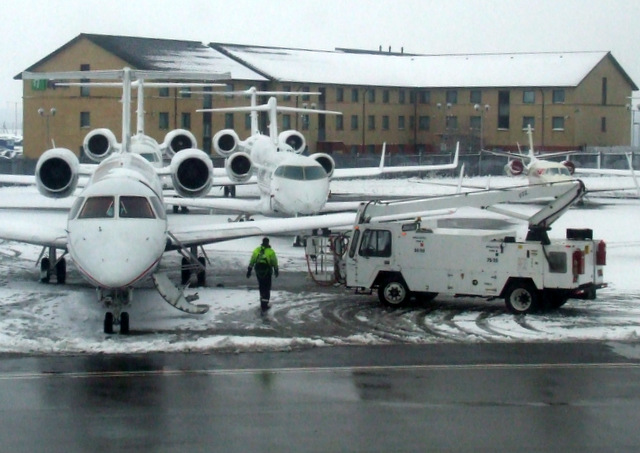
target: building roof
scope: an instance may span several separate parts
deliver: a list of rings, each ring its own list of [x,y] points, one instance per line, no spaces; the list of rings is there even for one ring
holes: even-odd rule
[[[239,80],[263,81],[267,79],[236,61],[225,56],[201,42],[163,39],[90,34],[81,34],[63,46],[36,63],[25,71],[31,71],[82,39],[86,39],[125,61],[135,69],[195,72],[205,72],[209,71],[219,73],[230,72],[233,78]],[[14,78],[21,79],[21,73]]]
[[[421,55],[363,51],[343,49],[332,51],[280,48],[216,43],[210,43],[212,47],[259,72],[270,79],[285,82],[301,82],[348,85],[439,88],[454,87],[575,87],[605,58],[610,58],[635,91],[639,89],[610,53],[605,51],[487,54],[449,55]]]
[[[136,69],[202,72],[230,72],[232,79],[256,82],[269,81],[346,85],[430,88],[467,87],[487,88],[496,87],[575,87],[606,57],[611,61],[634,90],[639,89],[611,54],[605,51],[448,55],[423,55],[343,49],[329,51],[217,43],[206,45],[202,42],[92,34],[81,34],[25,70],[31,71],[82,39],[86,39],[122,59]],[[21,73],[14,78],[21,79]]]

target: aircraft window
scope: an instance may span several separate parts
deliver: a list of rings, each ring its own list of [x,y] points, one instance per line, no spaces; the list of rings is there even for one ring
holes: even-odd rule
[[[78,197],[74,202],[69,213],[69,219],[74,219],[77,215],[84,201],[84,197]]]
[[[314,180],[323,179],[327,177],[327,173],[325,171],[322,167],[313,166],[311,167],[305,167],[305,180]]]
[[[166,211],[165,207],[161,201],[156,197],[155,196],[150,198],[154,209],[157,215],[162,219],[166,219]]]
[[[79,215],[79,218],[87,219],[90,218],[114,218],[114,197],[110,196],[98,196],[96,197],[91,197],[87,199]]]
[[[157,155],[154,153],[141,153],[141,156],[145,158],[148,161],[152,163],[157,163],[158,161]]]
[[[303,167],[297,166],[285,165],[276,170],[283,169],[279,172],[276,172],[277,175],[288,179],[299,180],[304,180],[304,172]]]
[[[121,196],[119,200],[119,218],[155,218],[152,208],[147,198],[138,196]]]

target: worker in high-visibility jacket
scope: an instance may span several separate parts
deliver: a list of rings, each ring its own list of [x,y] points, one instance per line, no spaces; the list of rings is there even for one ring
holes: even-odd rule
[[[248,267],[246,277],[249,278],[254,267],[259,286],[261,308],[264,312],[270,308],[270,294],[272,283],[272,274],[278,277],[279,273],[277,257],[275,252],[271,247],[269,243],[269,238],[265,237],[262,241],[262,244],[254,250]]]

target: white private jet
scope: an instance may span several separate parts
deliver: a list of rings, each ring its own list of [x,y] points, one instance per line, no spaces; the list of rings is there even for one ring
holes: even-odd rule
[[[235,211],[247,215],[258,213],[268,216],[293,217],[303,215],[312,215],[333,210],[357,209],[357,203],[327,203],[330,191],[330,180],[374,176],[390,173],[428,171],[455,169],[458,165],[458,147],[451,164],[390,167],[384,167],[384,146],[379,167],[344,169],[336,169],[334,159],[327,153],[315,153],[309,156],[302,154],[306,147],[305,137],[295,129],[277,133],[277,112],[327,114],[341,114],[340,112],[279,106],[275,97],[270,97],[265,105],[255,105],[256,94],[291,94],[306,95],[315,93],[302,93],[258,92],[253,88],[243,93],[252,95],[252,105],[248,107],[238,107],[198,110],[200,112],[249,112],[251,116],[252,135],[242,142],[234,130],[230,129],[221,130],[213,136],[214,148],[219,155],[225,157],[225,168],[229,179],[237,183],[245,183],[255,174],[260,193],[259,201],[221,198],[210,198],[197,200],[167,199],[167,203],[183,206],[194,206]],[[261,134],[258,129],[257,112],[268,112],[269,135]]]
[[[24,212],[0,211],[0,238],[43,246],[41,265],[41,279],[47,283],[53,271],[59,283],[66,281],[66,257],[67,253],[84,277],[97,288],[99,299],[107,308],[104,321],[104,333],[112,333],[116,324],[123,335],[129,332],[129,316],[125,309],[133,302],[133,284],[150,276],[163,298],[175,308],[191,314],[204,314],[210,307],[191,303],[198,297],[184,295],[184,290],[173,285],[165,274],[158,272],[158,266],[165,251],[176,250],[183,256],[183,275],[196,269],[199,282],[203,284],[205,257],[197,257],[197,247],[209,243],[241,237],[303,230],[351,224],[354,214],[292,219],[269,220],[234,224],[227,223],[194,227],[174,227],[167,219],[160,177],[169,175],[176,191],[183,197],[198,197],[207,194],[212,184],[213,167],[210,158],[203,151],[193,148],[183,150],[173,156],[169,167],[157,168],[139,154],[131,152],[130,121],[130,87],[133,80],[168,76],[147,71],[137,71],[126,68],[120,71],[103,71],[99,74],[91,73],[92,78],[121,78],[123,83],[123,133],[121,146],[104,156],[97,165],[81,165],[73,152],[62,147],[46,150],[37,162],[35,176],[38,191],[46,197],[61,198],[70,196],[76,191],[79,175],[89,176],[89,181],[72,204],[65,226],[27,216]],[[72,73],[23,74],[27,78],[72,78]],[[188,78],[213,80],[219,76],[190,74]],[[58,249],[64,251],[61,257],[56,256]],[[85,71],[80,77],[88,77]]]

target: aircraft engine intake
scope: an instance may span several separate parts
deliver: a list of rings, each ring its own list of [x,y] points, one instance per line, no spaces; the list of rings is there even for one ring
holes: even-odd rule
[[[286,148],[291,148],[291,150],[297,154],[301,154],[306,148],[306,142],[304,136],[300,132],[293,130],[290,130],[282,132],[278,135],[278,139],[279,147],[280,151],[288,149]]]
[[[216,133],[213,138],[213,143],[215,151],[221,156],[226,158],[231,155],[238,150],[238,145],[240,141],[238,135],[234,130],[230,129],[225,129]]]
[[[244,152],[236,152],[225,160],[225,169],[228,176],[234,183],[243,183],[247,181],[251,178],[253,167],[253,163],[250,156]]]
[[[177,153],[186,149],[197,148],[197,141],[194,135],[190,131],[183,129],[175,129],[166,134],[165,138],[161,146],[166,152],[169,157],[173,157]]]
[[[52,198],[63,198],[73,194],[77,186],[79,170],[79,161],[76,155],[70,150],[63,148],[55,148],[49,150],[42,154],[37,163],[35,171],[36,183],[39,192],[43,195]]]
[[[570,161],[563,161],[562,163],[568,170],[571,175],[573,175],[575,172],[575,166],[574,162]]]
[[[524,165],[522,161],[520,160],[511,160],[510,162],[505,165],[504,169],[506,174],[510,176],[518,176],[524,173]]]
[[[335,162],[333,158],[329,154],[323,153],[316,153],[309,156],[316,160],[323,168],[327,172],[328,177],[332,177],[335,167]]]
[[[186,149],[173,156],[170,166],[173,186],[179,196],[193,198],[204,196],[208,193],[212,185],[213,167],[210,157],[202,151],[197,149]]]
[[[118,147],[118,142],[114,134],[111,130],[104,128],[96,129],[88,133],[83,140],[83,147],[84,151],[91,160],[99,163],[115,151]]]

